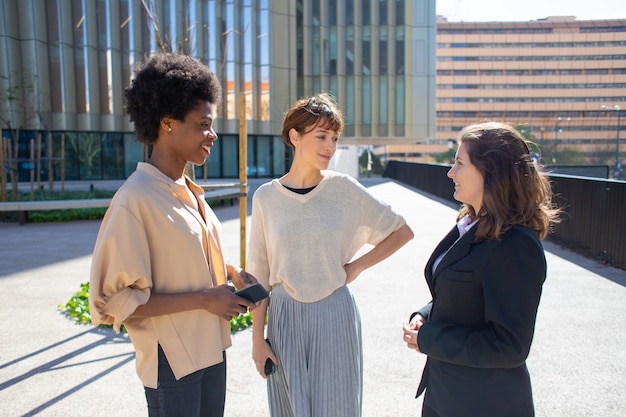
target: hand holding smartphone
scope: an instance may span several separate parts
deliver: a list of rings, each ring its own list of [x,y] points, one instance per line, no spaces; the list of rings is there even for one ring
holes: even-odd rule
[[[268,297],[268,293],[267,292],[260,283],[255,283],[235,292],[235,294],[250,301],[255,303],[264,299]]]

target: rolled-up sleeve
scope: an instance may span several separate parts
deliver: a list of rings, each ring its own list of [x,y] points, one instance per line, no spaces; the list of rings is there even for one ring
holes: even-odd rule
[[[97,238],[94,250],[90,277],[89,302],[92,323],[96,325],[105,324],[112,324],[116,332],[119,332],[121,324],[135,311],[138,306],[146,303],[150,297],[150,291],[152,286],[150,254],[148,242],[143,226],[126,208],[119,207],[111,207],[104,220]]]

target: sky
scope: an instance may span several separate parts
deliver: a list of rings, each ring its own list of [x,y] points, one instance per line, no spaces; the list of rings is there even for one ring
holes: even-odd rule
[[[622,19],[626,19],[626,0],[513,0],[509,1],[503,0],[436,0],[436,14],[444,16],[450,22],[527,21],[541,19],[550,16],[576,16],[577,20]]]

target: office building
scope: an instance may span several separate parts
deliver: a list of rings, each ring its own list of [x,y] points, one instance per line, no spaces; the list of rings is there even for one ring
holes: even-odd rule
[[[553,17],[527,22],[448,22],[439,15],[437,25],[437,100],[437,136],[423,145],[402,148],[392,147],[395,157],[411,160],[432,160],[432,153],[447,154],[449,139],[455,139],[462,127],[479,121],[496,120],[519,125],[524,132],[533,136],[540,146],[544,164],[603,164],[611,166],[611,177],[618,149],[621,160],[626,154],[626,144],[619,145],[618,128],[622,128],[620,118],[626,106],[626,19],[591,21],[580,21],[573,17]],[[621,140],[626,139],[623,131]]]
[[[3,143],[15,151],[13,135],[18,134],[19,180],[27,180],[30,164],[30,143],[35,143],[35,154],[54,162],[54,177],[59,178],[62,165],[66,180],[125,178],[145,156],[145,151],[134,139],[133,128],[124,112],[123,90],[131,80],[133,66],[151,54],[166,48],[202,59],[218,76],[224,87],[223,102],[218,109],[217,131],[220,137],[205,168],[196,167],[196,177],[221,178],[238,177],[238,136],[240,119],[244,111],[248,136],[248,172],[254,176],[279,176],[288,169],[290,154],[279,138],[283,114],[297,98],[324,90],[334,95],[345,114],[346,126],[337,160],[341,161],[341,152],[356,159],[356,146],[386,143],[413,143],[435,135],[434,93],[435,71],[435,0],[105,0],[1,0],[0,5],[0,92],[16,94],[9,99],[5,93],[0,103]],[[245,110],[240,111],[240,97],[245,97]],[[47,175],[45,162],[41,170]]]

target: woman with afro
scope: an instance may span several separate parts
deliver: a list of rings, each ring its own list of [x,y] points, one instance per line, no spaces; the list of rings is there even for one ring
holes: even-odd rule
[[[226,281],[231,280],[239,289],[255,282],[255,278],[234,266],[225,264],[220,241],[220,223],[205,200],[203,189],[183,174],[187,163],[201,165],[205,162],[217,137],[213,127],[215,108],[221,98],[221,86],[213,73],[200,61],[184,55],[158,54],[137,67],[135,78],[125,92],[128,113],[134,125],[138,140],[153,147],[148,162],[139,162],[136,170],[117,191],[103,220],[94,249],[89,298],[92,320],[95,325],[111,323],[118,332],[123,323],[131,337],[136,353],[136,369],[144,387],[150,416],[223,416],[226,385],[226,348],[231,345],[229,320],[233,317],[255,305],[234,294]]]

